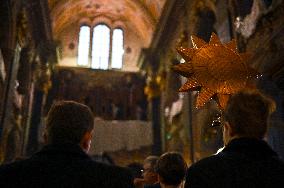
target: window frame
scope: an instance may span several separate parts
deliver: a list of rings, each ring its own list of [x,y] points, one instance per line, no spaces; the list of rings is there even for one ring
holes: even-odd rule
[[[124,56],[125,52],[124,48],[125,44],[125,33],[123,28],[119,26],[113,27],[111,27],[107,24],[103,22],[100,22],[92,26],[85,24],[80,25],[78,37],[78,45],[77,62],[77,66],[82,67],[87,67],[92,69],[105,70],[113,70],[111,69],[118,70],[122,70],[124,65]],[[93,67],[93,51],[94,33],[95,27],[99,26],[101,25],[106,26],[109,30],[109,38],[108,61],[108,65],[106,69],[101,68],[98,66],[94,68]],[[80,35],[80,31],[82,26],[86,26],[90,28],[90,34],[88,56],[88,64],[86,65],[80,65],[79,62],[79,50],[80,40],[79,42]],[[113,34],[116,29],[121,30],[122,32],[122,49],[121,66],[120,68],[114,67],[112,66],[113,48]]]
[[[92,27],[90,25],[86,24],[81,24],[83,25],[80,25],[78,37],[78,45],[77,45],[78,47],[77,52],[78,50],[77,55],[77,66],[84,67],[90,67],[90,60],[91,44],[91,37],[92,39],[91,33]],[[79,60],[80,48],[80,38],[81,28],[84,27],[88,27],[89,29],[89,37],[88,52],[87,64],[86,65],[82,64],[79,64]]]
[[[110,65],[112,69],[119,69],[119,70],[123,68],[124,62],[124,50],[125,52],[124,47],[124,30],[120,27],[115,27],[113,30],[112,28],[111,35],[112,33],[111,38],[111,52]],[[121,61],[121,66],[122,67],[118,68],[111,66],[113,65],[112,60],[113,62],[112,56],[113,58],[113,43],[114,39],[113,38],[113,34],[115,30],[121,30],[122,32],[122,46],[121,50],[122,48]]]
[[[108,25],[103,23],[99,23],[92,27],[91,34],[92,34],[91,41],[92,41],[91,46],[91,55],[90,53],[91,59],[91,63],[90,68],[95,69],[108,70],[110,66],[109,67],[110,63],[110,59],[111,39],[112,41],[111,33],[111,29]],[[95,35],[94,37],[95,32],[95,28],[99,26],[104,26],[108,29],[109,33],[108,35],[109,39],[108,44],[109,42],[108,47],[107,64],[106,68],[103,68],[100,64],[96,66],[94,65],[93,64],[93,47],[95,47],[94,45]],[[101,47],[99,46],[98,46],[96,47]],[[100,57],[99,55],[98,57]]]

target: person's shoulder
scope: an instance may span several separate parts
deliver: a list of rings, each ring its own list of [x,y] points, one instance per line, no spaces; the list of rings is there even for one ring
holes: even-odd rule
[[[153,185],[147,185],[143,187],[145,188],[161,188],[160,184],[158,183],[157,183]]]
[[[228,173],[228,170],[230,170],[230,165],[228,160],[221,155],[219,154],[215,155],[213,155],[200,160],[190,165],[187,171],[187,177],[191,176],[192,177],[197,177],[197,179],[207,177],[208,179],[213,178],[218,174],[224,174]]]
[[[191,165],[190,166],[187,171],[185,187],[187,188],[190,187],[211,187],[208,185],[211,185],[213,180],[214,181],[221,177],[228,172],[229,168],[227,169],[226,160],[224,160],[223,156],[219,154],[215,155],[213,155],[202,159],[196,162]]]
[[[19,168],[23,168],[21,167],[24,166],[29,163],[29,159],[24,159],[26,160],[21,160],[13,162],[0,165],[0,173],[12,170],[15,170]]]
[[[91,168],[102,169],[102,170],[106,170],[113,173],[131,173],[129,169],[125,167],[118,166],[110,164],[108,164],[101,162],[90,159],[91,160],[85,160],[84,163]]]
[[[102,182],[102,187],[113,188],[132,188],[134,187],[133,182],[133,178],[130,170],[124,167],[117,166],[103,163],[92,160],[83,160],[80,166],[85,167],[81,170],[83,170],[85,174],[90,174],[90,176],[92,176],[98,181]]]
[[[211,166],[212,165],[216,165],[224,162],[222,161],[224,160],[222,156],[218,154],[219,155],[213,155],[202,159],[192,164],[189,168],[206,168]]]
[[[13,163],[4,164],[0,165],[0,187],[2,187],[3,183],[5,186],[5,182],[9,182],[11,181],[13,182],[15,178],[19,177],[21,174],[26,173],[28,172],[26,170],[25,172],[25,167],[28,166],[29,166],[29,160],[20,160],[22,161],[11,162]]]
[[[284,160],[278,157],[278,156],[276,157],[272,157],[270,161],[265,162],[266,164],[264,165],[267,165],[271,167],[273,169],[270,171],[273,171],[277,173],[281,174],[281,177],[284,178]]]
[[[118,166],[112,165],[108,165],[108,168],[112,174],[115,174],[119,176],[132,177],[132,174],[129,168]]]
[[[106,166],[107,168],[106,173],[109,177],[110,181],[108,182],[108,186],[106,187],[113,188],[111,187],[120,188],[133,188],[134,186],[133,181],[133,177],[131,172],[129,168],[118,166],[112,165],[108,165]]]

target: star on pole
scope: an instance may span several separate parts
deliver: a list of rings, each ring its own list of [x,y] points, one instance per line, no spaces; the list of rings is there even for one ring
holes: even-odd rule
[[[250,55],[246,53],[238,53],[237,48],[236,41],[233,40],[226,44],[222,44],[216,34],[212,33],[209,43],[207,43],[203,40],[195,36],[191,36],[191,40],[194,48],[177,47],[177,51],[186,62],[171,67],[174,71],[187,78],[187,82],[179,89],[180,92],[193,91],[199,91],[196,103],[196,107],[199,108],[212,98],[216,99],[216,101],[221,109],[224,109],[230,96],[231,95],[245,88],[252,83],[251,80],[258,77],[259,73],[255,70],[249,67],[247,63],[250,57]]]

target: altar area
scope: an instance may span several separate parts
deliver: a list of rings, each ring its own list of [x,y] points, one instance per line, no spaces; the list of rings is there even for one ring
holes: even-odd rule
[[[153,143],[152,129],[151,122],[145,121],[134,120],[122,121],[118,121],[112,120],[114,121],[102,120],[95,120],[94,124],[95,126],[94,131],[95,129],[94,135],[89,153],[91,155],[95,155],[100,154],[103,152],[114,152],[122,150],[130,151],[137,150],[143,147],[151,146]]]

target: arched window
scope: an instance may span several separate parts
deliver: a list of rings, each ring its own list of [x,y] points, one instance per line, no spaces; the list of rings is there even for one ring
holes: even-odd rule
[[[89,56],[90,38],[90,27],[88,26],[81,26],[79,34],[79,38],[78,55],[78,65],[84,66],[88,66],[89,64]]]
[[[123,30],[119,28],[112,30],[105,24],[99,24],[92,29],[92,41],[91,38],[91,30],[89,26],[81,26],[79,35],[78,58],[78,66],[89,66],[94,69],[106,69],[110,68],[121,69],[123,64],[123,58],[124,48],[123,50],[124,43]],[[91,59],[91,63],[89,63],[90,41],[92,46]]]
[[[93,33],[92,48],[92,61],[91,68],[102,69],[108,69],[109,61],[110,40],[110,29],[105,25],[96,25],[98,26],[94,27]]]
[[[123,48],[123,30],[121,29],[115,29],[113,30],[112,41],[112,56],[111,67],[114,68],[118,68],[118,69],[122,68],[123,56],[124,51]]]

